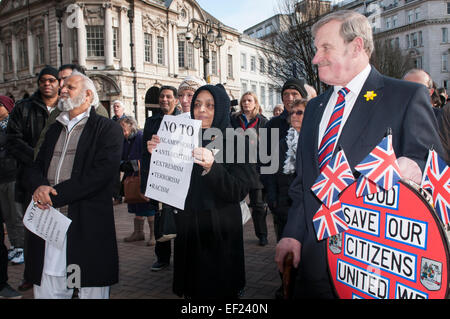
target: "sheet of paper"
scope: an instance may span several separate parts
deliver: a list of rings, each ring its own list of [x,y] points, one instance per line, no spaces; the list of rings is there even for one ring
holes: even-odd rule
[[[25,213],[23,220],[24,226],[29,230],[49,243],[62,250],[65,237],[70,224],[71,224],[71,220],[51,206],[49,209],[43,210],[36,206],[35,206],[33,201],[31,201]]]
[[[151,159],[145,195],[150,198],[180,209],[184,209],[185,201],[189,187],[193,164],[192,150],[198,146],[201,121],[194,120],[181,116],[177,116],[165,115],[163,119],[159,130],[157,134],[160,138],[160,142],[153,152]]]

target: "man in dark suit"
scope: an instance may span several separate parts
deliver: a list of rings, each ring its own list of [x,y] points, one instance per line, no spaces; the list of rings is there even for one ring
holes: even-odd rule
[[[424,168],[429,146],[434,145],[437,152],[442,153],[442,148],[437,130],[437,124],[431,108],[428,92],[424,86],[383,76],[368,63],[373,49],[372,30],[367,18],[353,11],[341,10],[324,17],[313,26],[312,31],[317,52],[312,62],[317,65],[321,81],[333,87],[309,102],[304,116],[303,125],[299,138],[296,161],[297,176],[290,188],[290,195],[293,201],[281,241],[277,244],[275,261],[282,272],[285,255],[292,251],[294,266],[299,268],[293,297],[322,298],[335,298],[327,267],[326,252],[326,241],[317,241],[312,219],[320,206],[320,202],[310,189],[320,172],[320,168],[325,166],[339,145],[344,149],[352,171],[383,138],[388,128],[392,128],[393,146],[398,159],[402,176],[420,183],[421,172]],[[334,119],[338,123],[334,138],[329,138],[330,144],[324,144],[324,140],[329,137],[329,128]],[[343,111],[337,118],[339,104],[344,101]]]

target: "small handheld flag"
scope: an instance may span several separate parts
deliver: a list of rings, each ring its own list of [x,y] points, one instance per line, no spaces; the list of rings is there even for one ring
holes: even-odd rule
[[[450,222],[450,169],[445,162],[445,161],[440,158],[436,151],[430,149],[425,169],[421,187],[431,193],[436,211],[444,225],[448,225]]]
[[[390,190],[401,178],[400,170],[392,144],[392,135],[388,133],[388,134],[369,154],[362,162],[354,168],[371,181],[375,183],[384,190]]]
[[[311,189],[327,208],[329,207],[338,201],[338,197],[341,192],[355,180],[343,150],[341,149],[322,170],[321,174],[319,175]]]

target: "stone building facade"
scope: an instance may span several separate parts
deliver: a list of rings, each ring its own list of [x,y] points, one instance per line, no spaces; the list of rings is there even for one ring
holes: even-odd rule
[[[218,35],[219,21],[201,8],[195,0],[155,0],[135,1],[115,0],[101,1],[89,0],[82,2],[30,0],[3,0],[0,5],[0,94],[13,96],[16,100],[32,94],[37,88],[36,74],[47,64],[58,68],[61,64],[76,63],[85,67],[87,75],[95,82],[102,105],[112,114],[111,102],[118,99],[125,103],[125,113],[136,117],[141,127],[149,114],[145,99],[148,88],[169,85],[177,87],[187,75],[205,76],[201,50],[195,49],[191,42],[186,40],[187,30],[196,35],[199,24],[206,35],[210,27]],[[220,47],[213,43],[208,44],[209,62],[207,72],[210,83],[223,83],[232,99],[239,98],[241,86],[239,79],[239,31],[220,23],[220,29],[225,42]]]
[[[389,42],[393,45],[398,46],[413,59],[416,67],[421,68],[428,72],[439,87],[450,89],[450,60],[449,56],[450,44],[449,32],[450,28],[450,1],[446,0],[391,0],[351,1],[347,0],[337,3],[338,8],[344,8],[359,11],[367,16],[372,25],[375,39],[382,39]]]

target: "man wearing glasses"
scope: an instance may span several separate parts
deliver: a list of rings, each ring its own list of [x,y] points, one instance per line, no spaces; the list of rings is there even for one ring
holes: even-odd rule
[[[55,110],[57,105],[59,84],[58,81],[58,71],[54,68],[50,66],[45,66],[38,75],[38,88],[34,94],[29,98],[23,99],[18,101],[10,115],[7,128],[7,150],[12,156],[16,158],[18,165],[18,170],[15,187],[15,200],[22,205],[22,212],[24,212],[31,199],[31,194],[27,189],[27,181],[23,180],[25,170],[33,164],[34,154],[33,150],[37,143],[41,133],[51,112]],[[19,290],[24,291],[32,288],[27,271],[25,268],[23,284],[19,286]],[[27,252],[25,246],[24,248],[25,259]],[[21,263],[25,262],[22,259]]]

